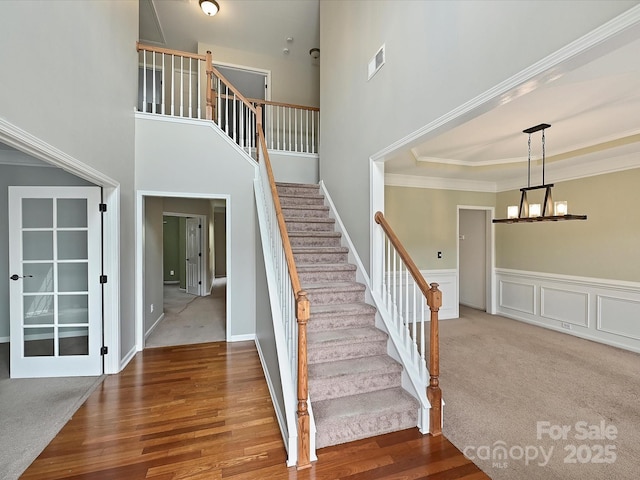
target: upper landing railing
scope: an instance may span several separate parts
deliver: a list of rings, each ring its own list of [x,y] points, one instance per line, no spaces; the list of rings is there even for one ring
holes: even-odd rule
[[[246,99],[213,65],[211,51],[203,55],[138,44],[139,62],[138,111],[177,117],[212,120],[242,148],[251,155],[256,155],[256,106],[262,106],[262,122],[267,149],[276,151],[318,154],[319,108],[255,99]]]

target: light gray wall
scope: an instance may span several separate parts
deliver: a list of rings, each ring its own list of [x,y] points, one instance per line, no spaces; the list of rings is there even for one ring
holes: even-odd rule
[[[303,183],[316,184],[319,180],[319,160],[318,156],[312,155],[301,155],[274,152],[269,152],[269,156],[276,182]]]
[[[0,117],[89,166],[119,182],[121,215],[120,230],[120,308],[121,355],[127,354],[134,347],[134,176],[134,109],[137,99],[137,54],[135,46],[138,35],[138,2],[134,0],[55,1],[41,0],[26,1],[8,0],[0,3]]]
[[[320,75],[321,118],[320,178],[324,180],[360,256],[367,267],[369,262],[369,157],[373,154],[447,113],[635,5],[638,1],[617,1],[603,2],[570,0],[560,1],[376,1],[345,0],[320,2],[320,17],[322,64]],[[372,80],[367,81],[367,64],[382,44],[386,44],[386,63]]]
[[[146,197],[144,202],[145,208],[144,234],[144,329],[145,335],[163,313],[163,199],[156,197]],[[153,305],[153,313],[149,306]]]
[[[8,262],[9,258],[8,247],[9,238],[8,211],[8,186],[86,186],[91,184],[86,181],[57,168],[47,167],[29,167],[1,164],[8,157],[15,158],[15,153],[0,149],[0,342],[7,342],[10,334],[9,305],[9,277],[13,272],[9,272]]]
[[[136,119],[136,189],[148,192],[156,192],[161,196],[171,192],[180,193],[187,192],[191,195],[225,194],[231,197],[227,203],[228,221],[231,225],[230,262],[228,266],[229,314],[230,336],[255,335],[256,301],[256,272],[255,239],[257,231],[255,201],[253,186],[257,164],[248,160],[216,131],[214,127],[206,122],[194,122],[174,121],[158,117],[142,116]]]

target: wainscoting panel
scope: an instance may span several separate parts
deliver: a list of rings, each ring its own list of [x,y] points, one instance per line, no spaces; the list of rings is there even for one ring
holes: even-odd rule
[[[597,329],[600,331],[625,337],[636,340],[640,340],[640,301],[608,296],[597,296]]]
[[[640,352],[640,283],[571,276],[505,269],[496,269],[496,280],[498,285],[497,314],[554,330],[633,351]]]
[[[542,317],[584,327],[589,327],[589,295],[584,292],[576,292],[558,289],[554,288],[540,287],[540,291],[541,307],[540,311]]]
[[[535,285],[505,280],[503,280],[498,277],[500,296],[498,306],[504,308],[528,314],[535,315],[536,295]]]

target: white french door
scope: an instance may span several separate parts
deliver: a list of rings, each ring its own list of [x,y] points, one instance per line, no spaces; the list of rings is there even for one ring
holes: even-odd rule
[[[92,376],[102,374],[102,323],[101,260],[100,187],[9,187],[9,243],[10,291],[10,328],[11,378],[75,376]]]
[[[186,292],[195,295],[201,295],[201,291],[200,287],[201,283],[201,235],[200,218],[187,217],[186,222]]]

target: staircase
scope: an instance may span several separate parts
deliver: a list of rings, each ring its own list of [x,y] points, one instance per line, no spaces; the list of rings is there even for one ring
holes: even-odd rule
[[[308,325],[308,368],[310,399],[316,424],[316,447],[320,448],[417,426],[419,403],[401,387],[402,366],[387,354],[387,335],[375,327],[376,308],[365,302],[365,285],[356,282],[356,266],[348,263],[348,248],[341,247],[341,234],[335,231],[335,221],[331,219],[318,185],[278,183],[277,188],[302,288],[306,291],[311,304],[311,315]]]

